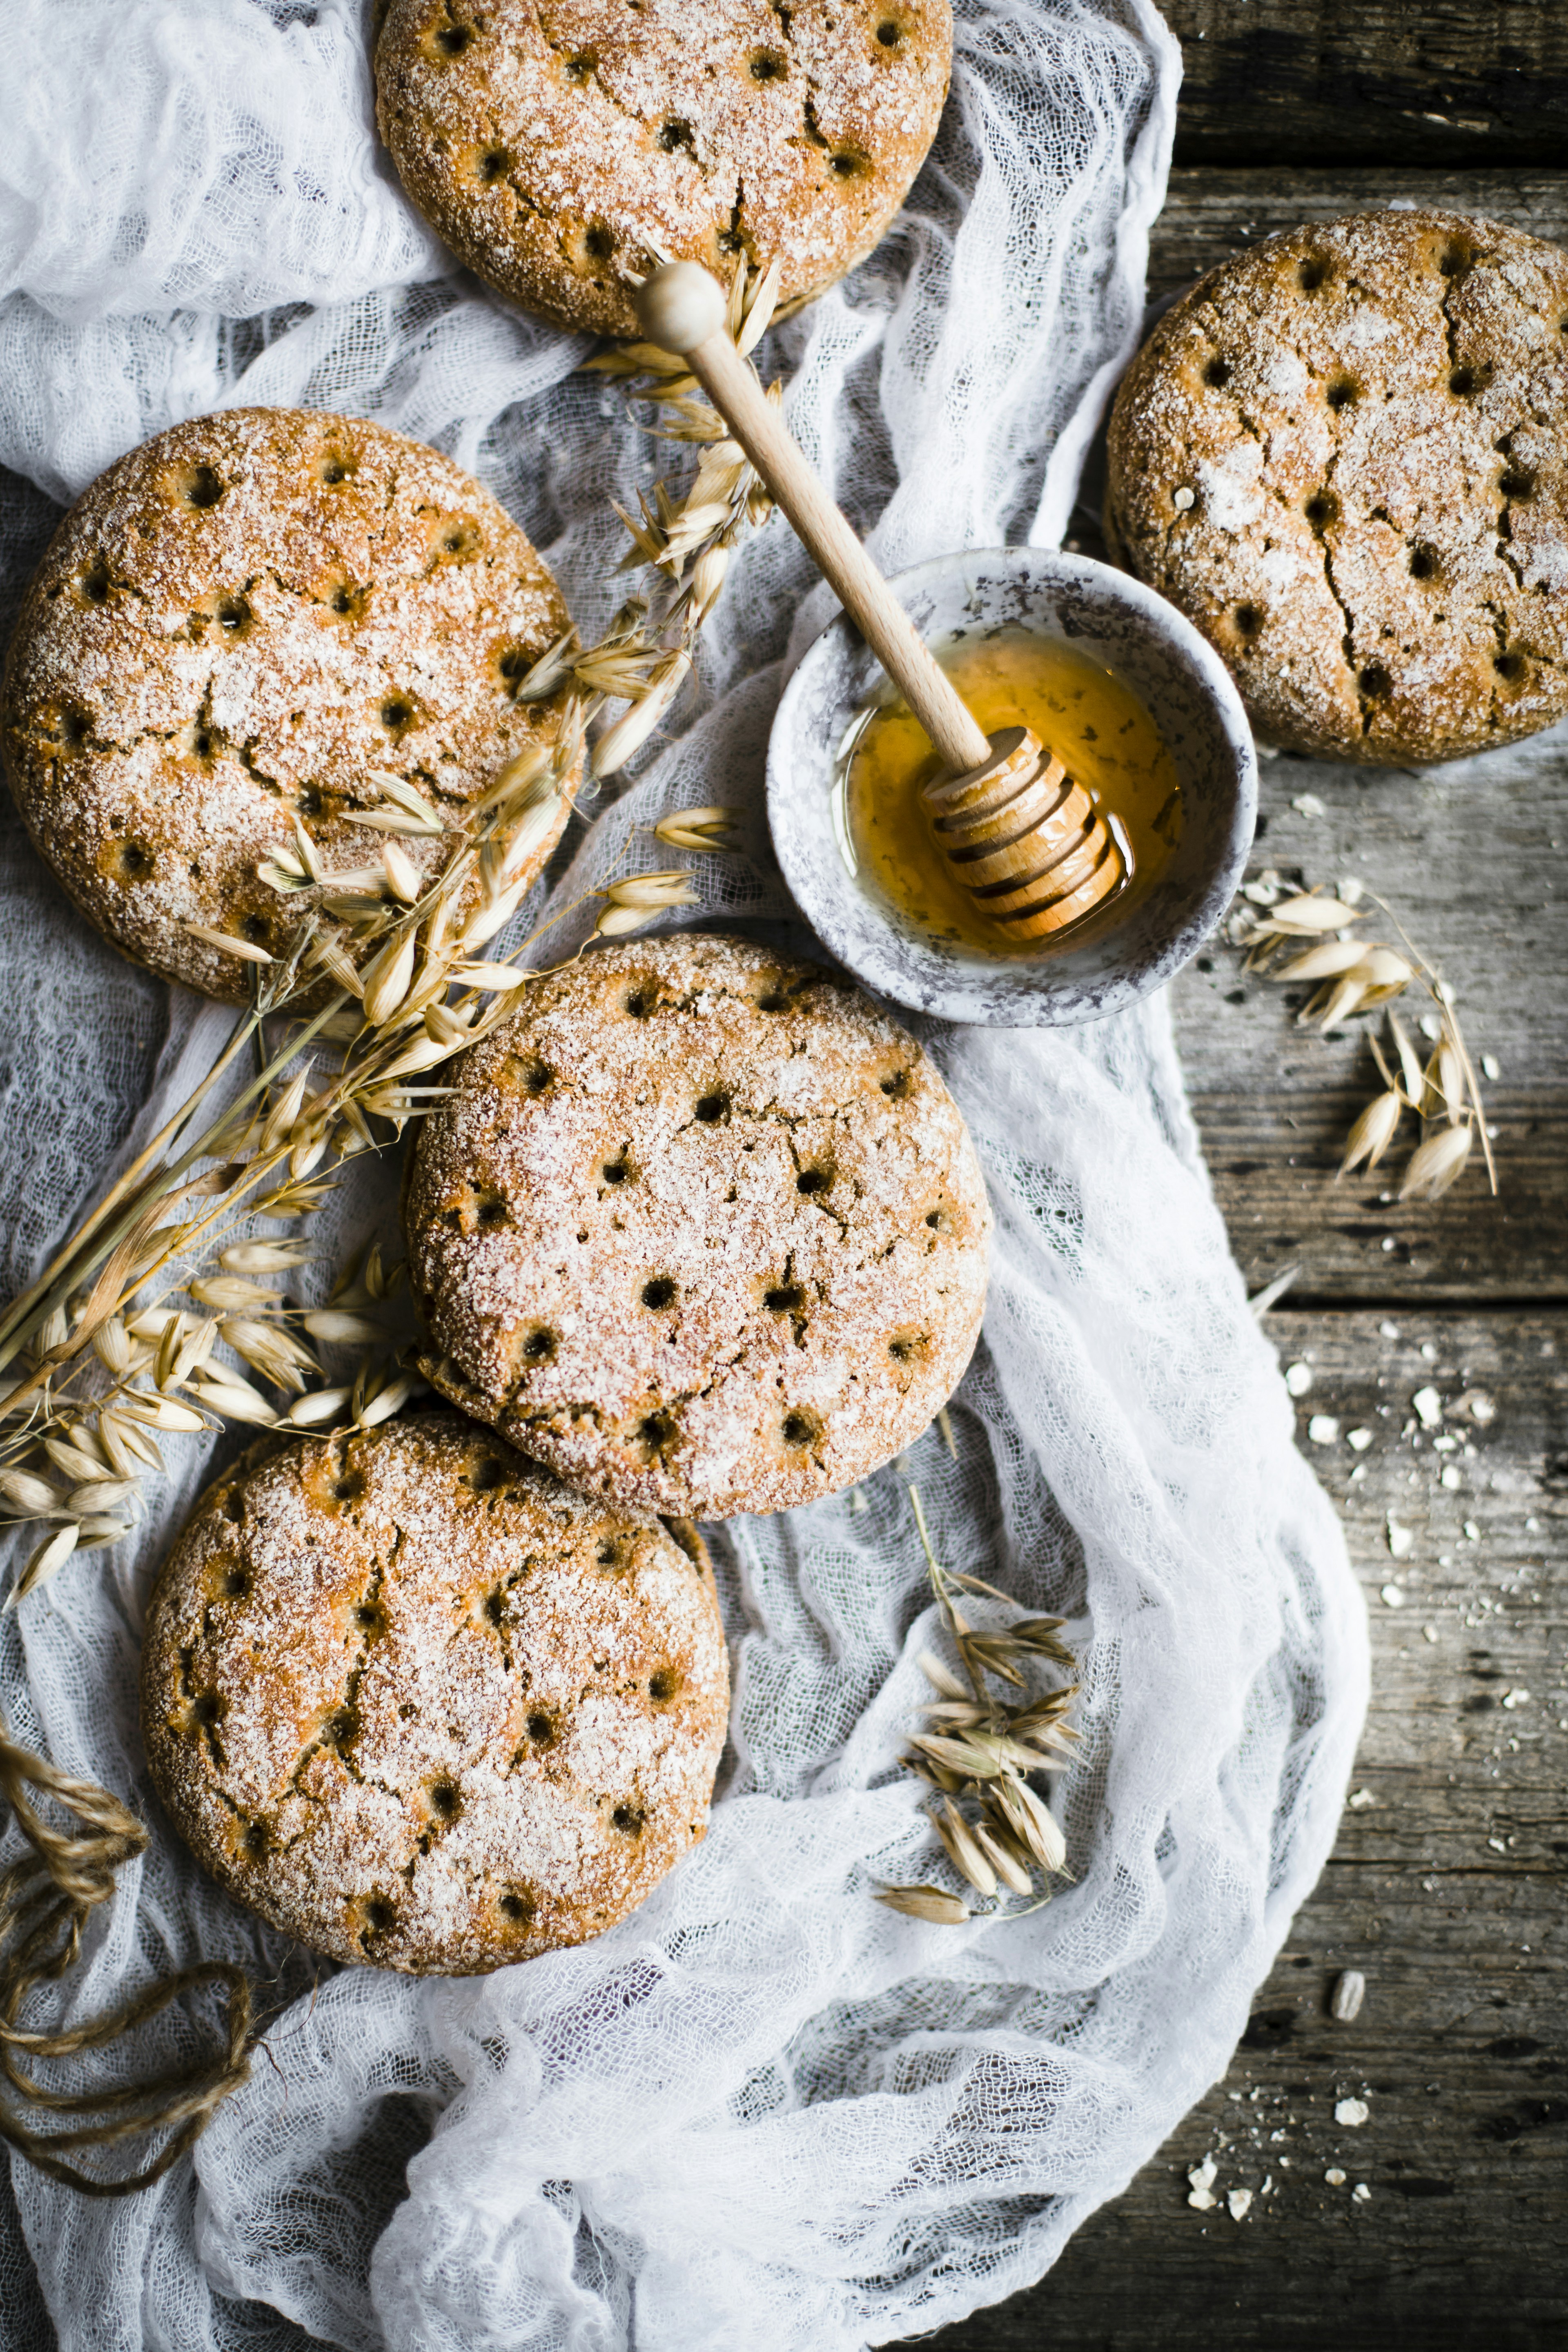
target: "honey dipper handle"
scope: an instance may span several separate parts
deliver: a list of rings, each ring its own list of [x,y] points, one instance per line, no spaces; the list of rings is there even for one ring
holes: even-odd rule
[[[716,280],[698,264],[679,261],[656,270],[637,295],[639,323],[648,341],[686,359],[767,488],[922,726],[949,771],[957,775],[978,767],[991,756],[987,738],[934,659],[885,580],[792,437],[776,408],[768,402],[752,363],[738,352],[728,331],[725,299]]]

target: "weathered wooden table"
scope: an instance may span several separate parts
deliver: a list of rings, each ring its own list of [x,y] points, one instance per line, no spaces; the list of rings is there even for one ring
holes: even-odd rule
[[[1377,1084],[1362,1023],[1328,1040],[1292,1026],[1292,993],[1243,973],[1239,956],[1218,944],[1176,983],[1175,1026],[1212,1175],[1249,1289],[1294,1263],[1300,1273],[1265,1326],[1286,1362],[1310,1366],[1300,1439],[1341,1510],[1373,1622],[1373,1707],[1333,1859],[1297,1922],[1230,2071],[1120,2200],[1092,2218],[1041,2286],[929,2340],[946,2352],[1137,2352],[1200,2345],[1205,2352],[1357,2352],[1362,2346],[1517,2352],[1568,2343],[1568,1979],[1563,1893],[1568,1865],[1568,726],[1527,745],[1421,774],[1277,759],[1264,762],[1257,863],[1313,884],[1352,874],[1388,899],[1455,988],[1471,1051],[1494,1055],[1501,1076],[1485,1090],[1502,1189],[1493,1202],[1478,1166],[1436,1206],[1399,1206],[1384,1176],[1331,1181],[1346,1127]],[[1487,214],[1568,245],[1568,6],[1450,0],[1416,8],[1312,0],[1174,0],[1165,14],[1184,43],[1186,73],[1170,199],[1152,241],[1151,294],[1184,286],[1222,257],[1276,227],[1402,198]],[[1453,1449],[1436,1450],[1410,1401],[1428,1386],[1449,1402],[1478,1388],[1496,1404],[1491,1420],[1447,1419]],[[1365,1974],[1365,2005],[1352,2025],[1331,2021],[1327,1993],[1344,1969]],[[1215,2156],[1214,2210],[1189,2208],[1187,2168]],[[1337,1420],[1337,1443],[1309,1444],[1310,1416]],[[1363,2126],[1335,2125],[1346,2095],[1366,2105]],[[1398,1563],[1388,1549],[1389,1517],[1413,1538]],[[1240,2222],[1225,2200],[1233,2187],[1254,2192]]]
[[[1373,1083],[1361,1024],[1328,1041],[1291,1026],[1291,1001],[1217,944],[1176,987],[1177,1032],[1215,1187],[1251,1288],[1295,1263],[1296,1284],[1266,1324],[1285,1361],[1310,1366],[1301,1441],[1342,1509],[1373,1619],[1373,1707],[1334,1858],[1298,1921],[1230,2072],[1119,2201],[1090,2220],[1042,2285],[931,2340],[951,2352],[1357,2352],[1362,2346],[1521,2352],[1568,2341],[1568,2108],[1563,1958],[1568,1577],[1568,937],[1562,879],[1568,831],[1568,727],[1528,745],[1419,776],[1279,759],[1265,763],[1258,861],[1312,883],[1352,874],[1389,898],[1456,989],[1471,1045],[1500,1067],[1487,1097],[1502,1183],[1494,1203],[1477,1168],[1436,1207],[1399,1207],[1381,1177],[1332,1183],[1341,1138]],[[1170,201],[1154,236],[1151,291],[1169,290],[1270,228],[1403,197],[1490,214],[1568,244],[1568,0],[1169,0],[1187,70]],[[1447,1422],[1452,1451],[1411,1426],[1414,1392],[1431,1386],[1447,1401],[1482,1389],[1496,1416]],[[1352,1967],[1367,1977],[1365,2007],[1350,2026],[1327,2017],[1332,1979]],[[1374,1433],[1369,1448],[1307,1444],[1310,1413]],[[1212,2153],[1221,2202],[1207,2213],[1188,2207],[1186,2169]],[[52,2342],[37,2305],[7,2312],[16,2342]],[[1335,2125],[1336,2102],[1363,2100],[1365,2125]],[[1388,1551],[1389,1515],[1413,1538],[1401,1562]],[[1222,2199],[1233,2187],[1255,2192],[1239,2223]],[[16,2226],[0,2194],[0,2256]]]

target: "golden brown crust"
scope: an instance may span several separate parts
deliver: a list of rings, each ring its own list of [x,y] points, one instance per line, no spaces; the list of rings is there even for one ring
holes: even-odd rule
[[[301,911],[256,877],[259,860],[291,845],[297,814],[318,844],[329,873],[375,863],[384,837],[351,819],[377,794],[369,772],[391,771],[451,805],[482,793],[509,759],[556,722],[555,709],[516,705],[516,680],[567,623],[563,599],[531,544],[486,490],[439,452],[366,421],[301,410],[238,409],[189,421],[128,453],[93,483],[64,520],[30,588],[7,664],[0,716],[10,787],[37,846],[86,916],[138,962],[230,1002],[247,994],[247,967],[189,936],[195,921],[278,946]],[[433,872],[445,845],[412,842],[416,860]]]
[[[424,1125],[404,1202],[413,1285],[433,1343],[428,1372],[440,1391],[583,1489],[638,1507],[698,1517],[776,1511],[847,1486],[916,1438],[953,1388],[973,1350],[984,1307],[991,1214],[963,1118],[921,1048],[856,988],[734,940],[689,934],[605,948],[529,990],[521,1013],[467,1056],[457,1091]]]
[[[942,0],[391,0],[376,49],[379,126],[412,200],[469,267],[523,305],[566,327],[625,336],[637,332],[630,284],[658,259],[695,258],[731,278],[739,254],[762,266],[778,258],[785,305],[819,292],[872,249],[903,199],[937,131],[952,66],[952,19]]]
[[[161,1571],[148,1611],[142,1673],[143,1733],[152,1777],[182,1836],[228,1892],[331,1958],[423,1973],[474,1973],[591,1937],[626,1915],[705,1831],[708,1804],[726,1729],[728,1681],[722,1631],[709,1583],[656,1520],[610,1514],[570,1493],[494,1436],[447,1412],[398,1421],[345,1440],[301,1440],[240,1465],[205,1494]]]
[[[1536,731],[1568,711],[1568,253],[1496,223],[1432,210],[1361,215],[1276,236],[1213,271],[1162,320],[1123,381],[1110,425],[1110,515],[1129,568],[1180,606],[1231,667],[1257,730],[1272,743],[1320,755],[1388,764],[1458,756]]]

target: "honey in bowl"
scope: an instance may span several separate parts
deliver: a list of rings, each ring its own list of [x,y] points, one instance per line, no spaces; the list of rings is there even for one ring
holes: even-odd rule
[[[937,658],[986,734],[1022,725],[1030,727],[1110,823],[1131,866],[1128,881],[1089,914],[1045,940],[1012,938],[984,916],[937,846],[920,800],[921,788],[944,772],[921,726],[898,699],[872,703],[852,728],[839,769],[836,823],[840,847],[852,874],[900,923],[989,958],[1022,960],[1078,944],[1117,920],[1153,887],[1180,835],[1182,795],[1174,764],[1150,715],[1134,693],[1110,671],[1064,640],[1011,632],[979,642],[958,641]]]

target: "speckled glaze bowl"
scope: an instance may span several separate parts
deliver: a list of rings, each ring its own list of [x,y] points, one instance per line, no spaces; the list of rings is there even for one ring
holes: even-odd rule
[[[874,991],[908,1008],[957,1023],[1005,1026],[1065,1025],[1097,1019],[1131,1004],[1164,982],[1194,955],[1220,921],[1237,886],[1253,835],[1258,785],[1253,741],[1238,695],[1219,658],[1175,608],[1132,579],[1090,559],[1024,547],[935,559],[890,583],[918,630],[934,648],[1018,632],[1052,636],[1110,667],[1143,701],[1168,747],[1183,786],[1184,824],[1175,851],[1147,898],[1078,943],[993,961],[917,930],[851,875],[835,824],[837,779],[848,736],[885,675],[858,633],[842,614],[811,645],[788,682],[770,734],[767,806],[776,855],[796,903],[828,949]]]

